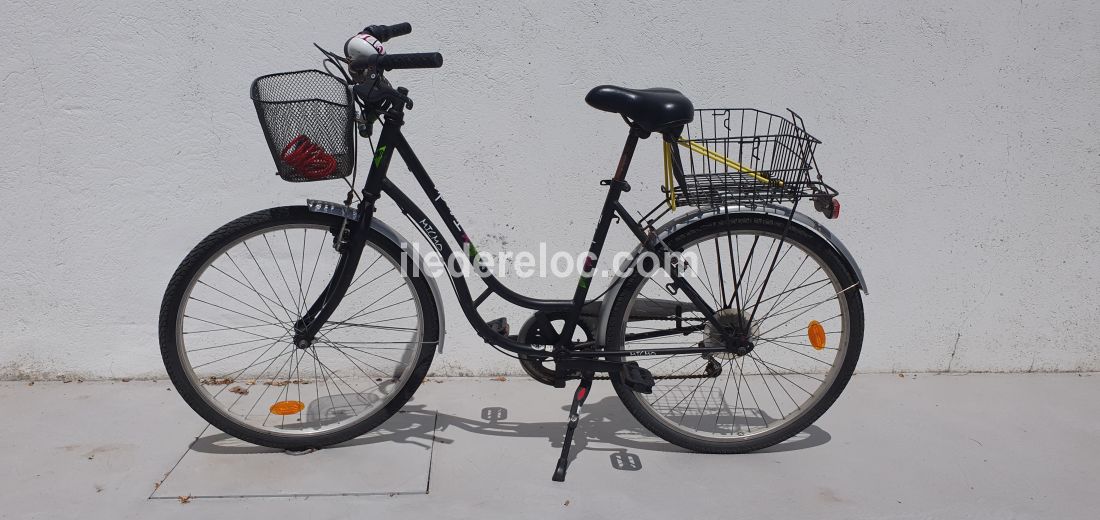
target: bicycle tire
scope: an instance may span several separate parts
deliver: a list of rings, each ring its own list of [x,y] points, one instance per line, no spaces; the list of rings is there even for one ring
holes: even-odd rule
[[[646,399],[652,399],[629,388],[617,373],[612,373],[610,378],[618,396],[630,413],[645,427],[664,440],[689,450],[704,453],[746,453],[773,446],[801,432],[823,415],[839,396],[849,381],[857,363],[862,344],[863,330],[863,307],[855,276],[835,250],[821,237],[798,225],[791,225],[785,240],[812,253],[837,277],[832,286],[848,289],[842,292],[847,312],[847,341],[834,378],[809,408],[780,426],[760,434],[741,437],[732,434],[729,439],[711,439],[671,425],[669,420],[663,420]],[[675,232],[664,240],[674,250],[679,251],[692,242],[735,231],[751,234],[766,233],[772,236],[781,235],[787,219],[755,214],[730,214],[703,220]],[[626,311],[645,281],[645,276],[634,272],[624,282],[614,301],[608,324],[606,349],[613,351],[625,349]],[[761,371],[760,378],[767,381],[767,375]],[[732,361],[729,370],[733,374]]]
[[[422,272],[401,275],[411,286],[418,302],[423,328],[419,350],[409,364],[410,374],[389,395],[388,401],[370,414],[339,428],[315,434],[281,434],[254,428],[220,410],[203,396],[210,394],[195,381],[181,338],[181,309],[191,287],[207,265],[240,239],[263,230],[295,225],[317,227],[332,231],[340,229],[344,221],[336,216],[312,212],[301,205],[266,209],[243,216],[219,228],[196,245],[177,268],[167,287],[160,310],[159,329],[160,348],[165,367],[172,382],[180,395],[193,410],[219,430],[250,443],[284,450],[302,450],[322,447],[346,441],[367,433],[382,424],[405,405],[423,381],[430,367],[441,330],[437,302]],[[372,247],[393,259],[401,258],[402,250],[399,245],[371,228],[368,232],[366,247]],[[330,393],[329,405],[335,400]]]

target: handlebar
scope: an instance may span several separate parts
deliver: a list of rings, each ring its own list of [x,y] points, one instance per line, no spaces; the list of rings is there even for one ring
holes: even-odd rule
[[[378,54],[367,52],[365,56],[358,56],[349,63],[350,68],[360,70],[371,68],[382,70],[428,68],[440,68],[443,62],[442,55],[437,52],[428,53]],[[411,23],[406,22],[393,25],[371,25],[364,28],[360,34],[368,34],[381,42],[385,42],[392,38],[412,33]],[[374,49],[381,52],[381,45]],[[345,53],[348,54],[348,49],[345,45]]]
[[[430,68],[440,68],[444,62],[441,54],[437,52],[429,52],[427,53],[416,53],[373,55],[361,60],[352,61],[350,65],[352,69],[362,69],[374,67],[384,70]]]
[[[413,31],[410,23],[406,22],[392,25],[373,25],[365,27],[363,31],[369,34],[381,42],[385,42],[392,38],[409,34]]]

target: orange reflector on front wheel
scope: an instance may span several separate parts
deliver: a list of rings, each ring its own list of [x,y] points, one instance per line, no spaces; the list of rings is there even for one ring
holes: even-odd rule
[[[826,335],[823,327],[817,320],[811,320],[807,328],[807,336],[813,348],[817,350],[821,350],[825,348],[826,344]]]
[[[296,414],[303,410],[306,406],[300,401],[280,401],[273,404],[270,408],[270,412],[273,414],[282,416]]]

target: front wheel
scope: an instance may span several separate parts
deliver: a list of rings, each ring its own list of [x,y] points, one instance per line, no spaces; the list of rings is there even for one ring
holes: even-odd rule
[[[340,217],[312,212],[303,207],[281,207],[256,212],[226,224],[199,243],[178,267],[167,288],[161,308],[159,330],[162,357],[169,376],[182,397],[202,417],[222,431],[252,443],[282,449],[309,449],[342,442],[363,434],[383,423],[409,400],[428,372],[440,331],[437,303],[423,273],[404,269],[401,246],[371,229],[358,268],[339,308],[324,325],[313,344],[301,349],[292,342],[295,323],[315,302],[335,272],[340,255],[331,245],[345,223]]]
[[[771,446],[796,435],[820,417],[839,396],[856,366],[863,337],[863,307],[855,276],[834,249],[819,236],[794,223],[782,240],[787,219],[755,214],[729,214],[703,220],[673,233],[665,241],[672,250],[683,253],[681,276],[714,308],[722,330],[707,321],[682,292],[672,292],[668,273],[660,270],[648,277],[634,272],[624,282],[613,303],[607,330],[607,350],[644,350],[646,354],[628,358],[651,371],[656,381],[651,395],[635,392],[612,374],[612,382],[623,403],[639,422],[663,439],[690,450],[711,453],[743,453]],[[704,354],[661,354],[662,349],[702,346],[722,346],[726,351]],[[654,308],[679,309],[677,316],[653,312]]]

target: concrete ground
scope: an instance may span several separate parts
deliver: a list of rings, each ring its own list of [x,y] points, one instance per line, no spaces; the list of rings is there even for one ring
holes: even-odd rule
[[[738,518],[1097,518],[1100,502],[1096,487],[1100,473],[1100,378],[1093,374],[915,375],[857,375],[839,401],[816,425],[794,439],[769,450],[747,455],[720,456],[689,453],[650,437],[619,404],[607,382],[598,382],[581,421],[581,443],[565,484],[551,482],[570,394],[523,379],[430,379],[403,412],[374,433],[341,446],[295,456],[243,444],[213,430],[190,411],[167,382],[0,382],[0,399],[10,419],[0,424],[0,518],[381,518]]]

